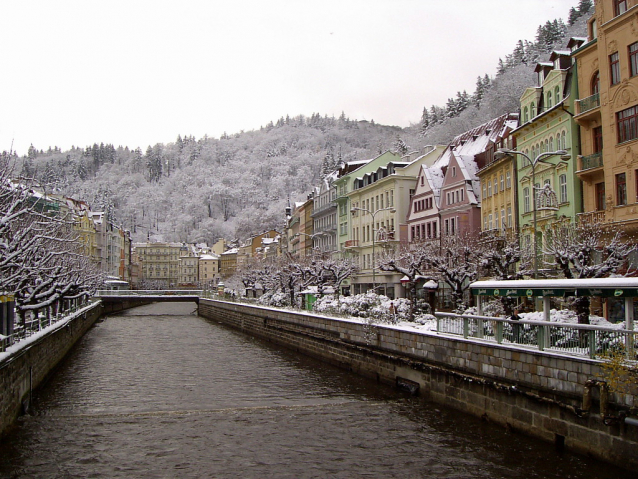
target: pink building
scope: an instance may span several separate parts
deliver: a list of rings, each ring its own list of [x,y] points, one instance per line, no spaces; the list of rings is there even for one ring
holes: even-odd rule
[[[418,241],[443,235],[463,234],[479,232],[481,228],[481,189],[477,173],[493,155],[496,150],[496,145],[509,135],[512,130],[517,127],[518,117],[514,114],[506,114],[466,132],[455,138],[431,167],[423,167],[419,175],[415,192],[411,199],[410,212],[407,219],[410,242]]]

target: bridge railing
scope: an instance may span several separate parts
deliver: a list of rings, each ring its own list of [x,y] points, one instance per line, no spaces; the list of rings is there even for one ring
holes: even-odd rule
[[[203,290],[97,290],[94,296],[99,297],[125,296],[129,297],[134,296],[202,296]]]
[[[436,331],[440,333],[482,340],[499,344],[509,344],[546,351],[565,353],[594,358],[616,352],[624,352],[629,360],[637,360],[638,344],[638,331],[605,327],[604,326],[525,320],[513,320],[502,318],[468,315],[459,315],[451,313],[436,313]]]

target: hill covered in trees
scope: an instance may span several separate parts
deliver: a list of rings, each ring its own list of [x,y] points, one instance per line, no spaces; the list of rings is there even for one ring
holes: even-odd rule
[[[524,89],[534,84],[533,70],[537,61],[546,59],[551,50],[563,48],[571,36],[584,36],[592,1],[583,0],[572,10],[567,25],[561,20],[550,21],[539,27],[534,41],[519,41],[512,53],[500,61],[496,76],[478,75],[474,93],[459,92],[444,105],[423,108],[421,122],[402,128],[349,119],[344,113],[338,118],[319,115],[283,117],[257,130],[223,135],[219,138],[178,136],[175,142],[134,149],[104,143],[63,151],[56,147],[40,150],[32,146],[25,157],[17,159],[19,172],[24,176],[33,177],[48,190],[87,201],[95,211],[107,211],[113,221],[131,230],[135,241],[154,240],[200,242],[213,242],[220,238],[240,238],[271,228],[282,230],[286,203],[305,199],[322,177],[341,162],[371,158],[388,149],[402,153],[422,151],[426,145],[447,143],[457,135],[504,113],[518,111],[520,97]]]

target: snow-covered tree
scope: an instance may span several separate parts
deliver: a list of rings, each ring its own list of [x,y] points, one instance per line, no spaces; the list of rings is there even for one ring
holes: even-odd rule
[[[0,160],[0,290],[12,293],[15,297],[19,316],[23,317],[26,311],[46,308],[55,304],[64,298],[70,298],[89,293],[98,286],[102,278],[96,267],[82,253],[82,248],[73,229],[71,218],[61,217],[52,203],[45,197],[36,193],[24,179],[17,183],[11,179],[12,165],[4,155]]]
[[[424,261],[423,267],[427,275],[444,282],[450,287],[452,300],[457,311],[464,311],[468,305],[466,299],[466,293],[469,289],[470,283],[478,279],[480,267],[483,261],[484,249],[476,236],[469,235],[449,235],[442,238],[426,242],[420,247],[424,249],[423,253]]]
[[[636,244],[633,238],[629,238],[621,231],[610,231],[599,223],[564,223],[557,226],[546,233],[543,248],[544,255],[550,256],[553,260],[547,266],[557,268],[567,279],[602,278],[611,275],[631,271],[634,266],[628,263],[629,255],[636,250]],[[590,298],[586,296],[578,296],[574,301],[579,323],[588,325],[589,319]]]

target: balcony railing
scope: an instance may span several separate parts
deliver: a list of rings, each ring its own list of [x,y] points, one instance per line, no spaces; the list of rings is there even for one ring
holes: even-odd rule
[[[605,213],[604,209],[599,211],[595,211],[582,213],[577,214],[577,219],[580,224],[588,224],[586,225],[599,224],[605,222]]]
[[[577,101],[578,107],[578,114],[582,114],[586,112],[594,109],[600,107],[600,97],[599,93],[594,94],[588,97]]]
[[[345,246],[346,248],[351,247],[358,247],[359,245],[359,241],[357,240],[348,240],[345,242]]]
[[[580,157],[580,171],[584,171],[604,166],[603,165],[603,157],[602,152],[598,152],[591,155],[583,156]]]

